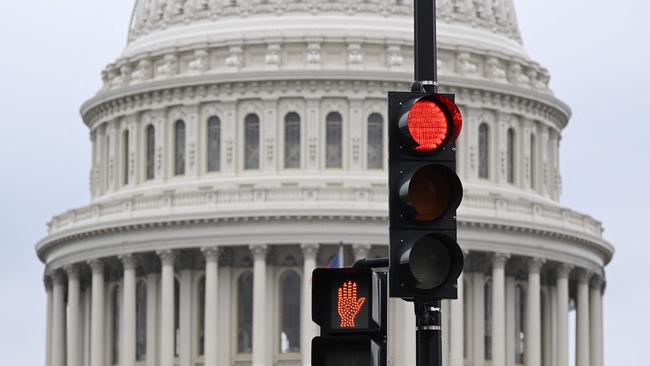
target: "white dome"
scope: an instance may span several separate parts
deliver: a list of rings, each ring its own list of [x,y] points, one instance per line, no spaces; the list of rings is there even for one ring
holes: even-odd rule
[[[260,314],[275,319],[276,279],[289,268],[307,278],[312,267],[325,264],[343,241],[347,258],[387,254],[388,230],[386,91],[407,89],[413,78],[413,22],[410,2],[395,0],[274,1],[138,0],[135,7],[127,45],[121,56],[103,71],[103,88],[80,108],[93,145],[90,187],[93,202],[52,218],[47,236],[37,244],[37,253],[46,266],[46,281],[61,285],[62,268],[81,268],[82,288],[91,292],[89,273],[114,287],[125,281],[127,267],[135,265],[159,288],[173,287],[168,272],[159,277],[160,267],[185,272],[180,292],[196,291],[200,278],[219,253],[219,283],[229,295],[241,273],[254,268],[256,280],[267,286],[266,299],[258,289],[255,302],[271,305],[254,310],[271,342],[292,343],[286,334],[275,337],[276,320],[261,321]],[[604,278],[604,266],[612,259],[613,247],[602,238],[602,224],[589,216],[558,205],[562,188],[559,165],[561,132],[570,118],[570,109],[550,92],[548,71],[528,57],[522,45],[512,0],[439,0],[439,71],[442,91],[455,93],[464,117],[464,130],[457,144],[457,169],[466,191],[459,212],[459,242],[468,257],[464,283],[472,311],[465,321],[481,328],[485,280],[499,275],[508,314],[493,313],[508,334],[507,349],[514,349],[515,286],[539,282],[546,301],[560,301],[543,307],[546,333],[558,331],[549,319],[567,314],[569,297],[579,301],[582,316],[586,281],[592,281],[594,302]],[[254,339],[252,355],[237,353],[227,337],[219,346],[219,365],[232,364],[293,365],[308,360],[308,335],[314,334],[307,313],[302,313],[301,353],[279,354],[264,350],[266,340]],[[183,327],[181,365],[203,364],[202,357],[193,358],[196,340]],[[483,332],[476,331],[466,356],[471,365],[483,365]],[[559,335],[556,341],[545,339],[544,358],[562,352],[569,341]],[[233,316],[228,295],[219,298],[220,320],[228,324]],[[151,345],[167,366],[171,366],[168,350]],[[394,364],[410,365],[407,353],[391,355]],[[401,314],[391,320],[401,338]],[[60,304],[60,288],[54,287],[54,302]],[[153,296],[154,306],[169,301]],[[303,281],[303,294],[310,289],[310,281]],[[310,301],[303,296],[303,310]]]

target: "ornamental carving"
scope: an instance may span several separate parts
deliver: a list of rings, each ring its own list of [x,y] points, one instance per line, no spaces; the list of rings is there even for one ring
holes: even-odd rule
[[[307,48],[306,61],[307,65],[316,65],[320,64],[321,60],[321,45],[317,43],[310,43]]]
[[[363,60],[363,57],[361,44],[355,43],[353,44],[349,44],[348,47],[348,63],[351,65],[358,65],[362,64]]]
[[[132,75],[132,79],[135,81],[142,81],[150,79],[153,77],[153,70],[151,61],[147,59],[143,59],[138,62],[137,66]]]
[[[208,70],[208,52],[205,50],[196,50],[194,54],[194,59],[191,60],[188,65],[188,69],[191,71],[200,73],[204,72]]]
[[[177,74],[178,70],[178,58],[174,53],[165,55],[162,63],[157,66],[156,71],[156,77],[168,77]]]
[[[226,66],[230,68],[240,68],[242,65],[242,61],[243,51],[242,47],[238,46],[231,46],[229,50],[229,54],[225,61]]]
[[[471,60],[471,55],[466,52],[460,52],[457,57],[457,70],[460,75],[469,75],[477,73],[477,66]]]
[[[268,65],[280,65],[281,61],[281,45],[279,44],[269,44],[267,47],[267,51],[265,57],[265,64]]]
[[[488,79],[493,80],[504,80],[506,77],[506,71],[501,65],[498,59],[494,57],[491,57],[486,60],[485,67],[485,75]]]
[[[392,45],[387,47],[387,62],[388,66],[392,68],[395,67],[400,67],[404,64],[404,59],[401,48],[399,45]]]

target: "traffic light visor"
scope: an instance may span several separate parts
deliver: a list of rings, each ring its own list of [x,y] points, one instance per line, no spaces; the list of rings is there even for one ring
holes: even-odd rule
[[[445,166],[439,165],[431,164],[423,167],[417,170],[401,184],[399,192],[400,198],[403,204],[410,208],[410,214],[416,220],[425,222],[434,220],[442,216],[447,212],[458,207],[462,194],[462,187],[460,181],[455,173]]]

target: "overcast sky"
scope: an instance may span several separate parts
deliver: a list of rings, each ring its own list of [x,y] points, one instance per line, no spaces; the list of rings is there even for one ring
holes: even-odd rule
[[[78,114],[79,105],[96,92],[100,85],[100,70],[119,55],[126,42],[126,33],[133,1],[45,0],[1,1],[0,8],[0,233],[0,365],[43,365],[45,300],[42,279],[42,266],[35,256],[34,245],[45,233],[45,224],[53,215],[89,203],[88,180],[90,150],[88,133]],[[646,0],[563,0],[531,1],[517,0],[519,19],[526,47],[532,57],[550,70],[552,87],[558,96],[572,107],[573,118],[563,134],[561,157],[564,191],[561,201],[563,205],[591,215],[604,222],[606,239],[616,246],[617,252],[607,271],[608,279],[605,306],[606,361],[609,366],[648,366],[650,285],[642,271],[650,267],[650,240],[645,238],[649,208],[650,128],[647,118],[649,107],[650,28],[648,18],[650,3]]]

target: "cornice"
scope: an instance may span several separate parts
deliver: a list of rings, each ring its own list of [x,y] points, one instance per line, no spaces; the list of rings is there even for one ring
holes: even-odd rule
[[[83,106],[82,111],[86,124],[92,129],[104,122],[145,111],[160,110],[179,105],[196,105],[217,100],[223,103],[236,101],[240,99],[251,99],[274,96],[278,99],[284,97],[340,97],[365,95],[369,98],[386,99],[385,90],[406,90],[408,83],[404,82],[408,74],[383,74],[379,72],[367,72],[359,71],[354,75],[348,72],[343,71],[324,75],[299,72],[281,77],[277,80],[255,81],[261,73],[241,73],[228,79],[228,75],[216,75],[152,83],[152,85],[131,87],[109,92],[91,99]],[[514,113],[520,113],[550,124],[559,131],[567,125],[570,115],[570,110],[568,106],[550,95],[483,80],[472,80],[457,78],[441,77],[442,90],[458,93],[458,102],[462,105],[473,106],[497,110],[506,109]]]

